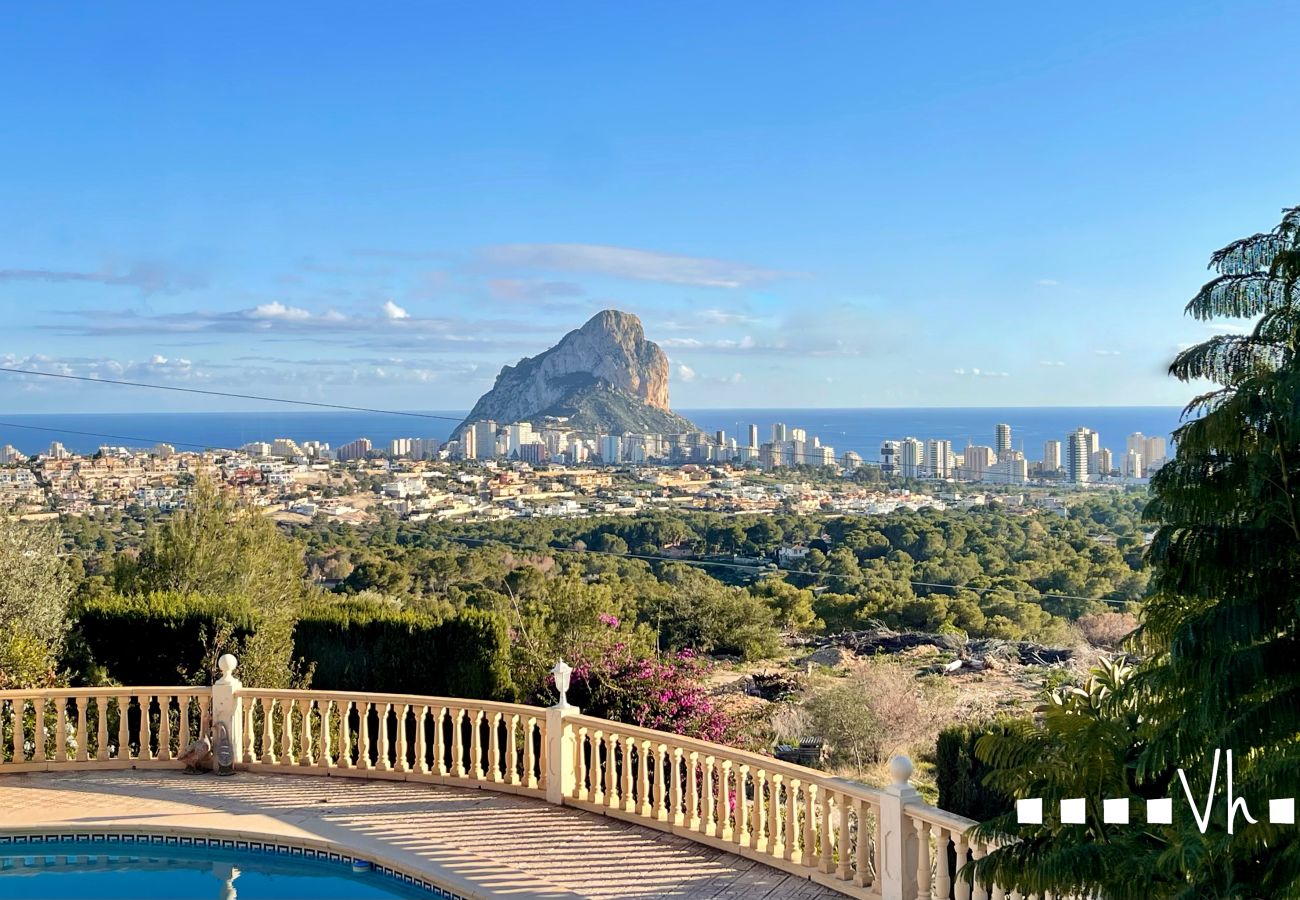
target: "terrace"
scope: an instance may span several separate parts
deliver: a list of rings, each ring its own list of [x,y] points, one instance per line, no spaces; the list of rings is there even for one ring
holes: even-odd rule
[[[1019,895],[956,878],[957,870],[989,849],[964,835],[973,822],[925,804],[908,784],[912,765],[900,756],[891,767],[896,783],[879,790],[734,748],[582,715],[562,699],[568,673],[556,666],[562,701],[551,709],[455,698],[245,688],[234,675],[236,659],[221,658],[222,676],[210,687],[127,687],[0,691],[0,841],[28,835],[129,835],[140,841],[174,839],[272,843],[287,849],[356,858],[410,881],[472,897],[855,897],[885,900],[1001,900]],[[231,778],[186,774],[186,750],[205,737],[214,749],[204,768],[239,773]]]

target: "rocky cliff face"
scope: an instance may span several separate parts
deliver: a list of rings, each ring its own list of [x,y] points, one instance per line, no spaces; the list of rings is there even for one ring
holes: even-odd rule
[[[469,422],[490,419],[502,424],[527,420],[538,424],[543,417],[568,417],[568,427],[616,434],[624,431],[677,433],[696,430],[689,421],[669,411],[669,362],[661,348],[647,339],[636,315],[605,309],[544,353],[503,368],[491,390],[481,397],[457,433]]]

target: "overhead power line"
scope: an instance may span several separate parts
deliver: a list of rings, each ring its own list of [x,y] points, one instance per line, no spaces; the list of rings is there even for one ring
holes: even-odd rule
[[[463,418],[433,413],[360,406],[260,395],[95,377],[0,366],[0,373],[4,373],[67,380],[97,384],[165,391],[344,411],[386,415],[462,423]],[[158,444],[158,440],[10,423],[0,423],[0,426]],[[918,464],[911,466],[919,477],[952,471],[949,466]],[[986,471],[980,480],[986,483],[1021,484],[1010,475]],[[782,451],[782,459],[791,458],[797,463],[805,463],[815,458],[820,464],[822,456],[809,451],[786,453]],[[597,437],[608,436],[602,431],[565,428],[568,433]],[[702,445],[727,450],[734,449],[709,437]],[[181,441],[168,441],[171,445],[207,449],[206,445]],[[879,462],[863,460],[862,465],[879,468]],[[758,448],[737,446],[736,450],[747,450],[756,455]]]

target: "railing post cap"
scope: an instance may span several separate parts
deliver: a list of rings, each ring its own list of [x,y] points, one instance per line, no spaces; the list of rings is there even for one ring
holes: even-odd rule
[[[906,786],[910,780],[911,775],[913,774],[914,768],[912,761],[906,756],[900,754],[891,758],[889,765],[890,774],[896,786]]]
[[[237,658],[232,654],[227,653],[220,656],[217,662],[218,668],[222,676],[222,680],[230,679],[233,675],[234,670],[237,668],[238,662]]]

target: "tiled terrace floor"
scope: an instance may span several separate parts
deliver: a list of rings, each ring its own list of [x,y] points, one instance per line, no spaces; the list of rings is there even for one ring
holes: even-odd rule
[[[109,771],[13,774],[0,776],[0,832],[58,827],[107,830],[119,826],[227,832],[336,843],[413,872],[421,872],[442,885],[481,897],[694,898],[832,898],[840,895],[796,876],[674,836],[609,818],[503,793],[428,785],[303,776],[239,774],[230,778],[165,771]]]

